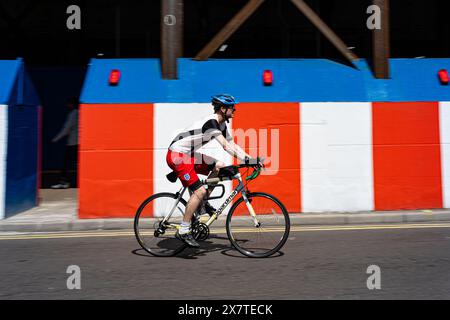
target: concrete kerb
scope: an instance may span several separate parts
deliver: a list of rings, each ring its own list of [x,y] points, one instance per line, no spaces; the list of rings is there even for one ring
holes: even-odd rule
[[[370,224],[405,223],[413,223],[450,222],[450,210],[426,210],[424,211],[408,211],[386,212],[343,213],[312,213],[290,214],[291,226],[297,226],[326,225],[347,225]],[[133,219],[75,219],[70,221],[60,221],[56,222],[48,221],[12,221],[4,220],[0,221],[0,232],[52,232],[75,231],[116,230],[133,230]],[[213,227],[225,227],[226,217],[219,217],[219,219],[213,223]]]
[[[450,210],[441,210],[437,211],[427,210],[421,211],[401,211],[379,212],[344,213],[328,213],[312,214],[304,213],[297,215],[290,215],[292,225],[342,225],[375,224],[398,223],[409,223],[420,222],[422,223],[444,221],[450,221]]]

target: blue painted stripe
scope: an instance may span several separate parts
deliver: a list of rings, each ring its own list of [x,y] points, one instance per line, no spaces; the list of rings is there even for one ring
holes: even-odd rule
[[[82,92],[81,101],[85,103],[106,103],[209,102],[211,95],[224,92],[234,95],[241,102],[320,102],[333,101],[337,102],[404,101],[450,101],[450,87],[440,85],[436,75],[440,68],[450,69],[450,59],[390,59],[391,76],[389,80],[375,80],[367,63],[364,59],[356,63],[357,69],[328,60],[318,59],[264,59],[196,61],[189,59],[179,59],[179,80],[163,80],[160,75],[159,59],[93,59],[90,63]],[[122,71],[119,85],[115,87],[108,84],[109,73],[113,68]],[[265,69],[273,70],[274,84],[270,87],[264,87],[262,83],[262,74]]]
[[[6,217],[31,208],[36,205],[37,185],[37,173],[38,137],[37,133],[38,127],[38,108],[35,106],[22,106],[12,105],[8,107],[8,140],[7,159],[6,182],[5,211]]]
[[[13,89],[19,70],[21,66],[22,62],[21,60],[0,60],[0,104],[8,104],[12,89]]]
[[[26,72],[23,62],[19,61],[19,66],[15,69],[16,75],[10,77],[15,80],[12,89],[9,91],[7,113],[7,142],[6,161],[4,215],[8,217],[19,212],[32,208],[36,205],[37,190],[38,150],[38,110],[39,100],[33,85]]]

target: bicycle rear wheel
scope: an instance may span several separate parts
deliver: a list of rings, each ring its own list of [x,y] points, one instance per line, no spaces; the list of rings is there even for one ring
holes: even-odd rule
[[[138,242],[144,250],[155,256],[162,257],[167,257],[176,255],[188,246],[175,237],[176,231],[176,226],[181,224],[186,205],[186,201],[181,198],[176,206],[177,196],[171,193],[158,193],[145,200],[139,207],[135,216],[134,225],[135,236]],[[174,212],[171,217],[163,223],[164,218],[168,215],[175,206]]]
[[[246,256],[258,258],[267,257],[279,251],[288,239],[290,228],[290,221],[288,213],[283,204],[273,196],[265,193],[250,193],[247,196],[260,224],[256,224],[243,198],[240,198],[231,208],[226,221],[226,228],[228,236],[233,247]]]

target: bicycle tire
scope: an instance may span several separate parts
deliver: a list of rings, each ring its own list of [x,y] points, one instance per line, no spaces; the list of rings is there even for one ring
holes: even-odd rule
[[[244,255],[253,258],[261,258],[268,257],[279,251],[284,245],[289,237],[290,227],[290,221],[288,212],[282,203],[276,198],[269,194],[261,192],[256,192],[247,194],[247,198],[251,201],[257,215],[261,224],[260,226],[255,226],[253,220],[246,209],[245,203],[242,197],[237,200],[231,208],[226,221],[226,229],[229,240],[234,248]],[[251,241],[252,233],[261,233],[255,237],[275,239],[276,245],[268,245],[264,243],[265,246],[269,246],[269,248],[262,247],[262,244],[254,245],[255,241]],[[272,212],[266,212],[269,208],[259,211],[254,206],[255,199],[264,199],[268,206],[271,207]],[[269,236],[270,233],[275,234],[275,236]],[[278,234],[282,234],[278,241]],[[245,205],[240,209],[241,204]],[[238,213],[238,208],[242,212]],[[280,222],[277,226],[277,220]],[[250,246],[253,246],[253,249],[249,248]],[[273,212],[276,208],[277,212]],[[247,229],[244,228],[248,225]]]
[[[169,200],[173,203],[172,208],[177,198],[177,195],[170,193],[159,193],[151,196],[145,200],[143,202],[139,207],[136,213],[134,221],[134,230],[136,239],[141,247],[147,252],[158,257],[171,257],[183,251],[187,246],[185,243],[175,237],[175,234],[171,233],[164,237],[155,236],[156,226],[160,227],[160,223],[163,219],[163,217],[143,217],[154,220],[149,220],[147,224],[148,228],[144,228],[142,218],[143,212],[148,208],[152,214],[155,211],[156,201],[164,199]],[[182,197],[178,205],[183,204],[183,208],[178,207],[178,211],[184,214],[187,203]],[[157,242],[156,246],[149,245],[150,240],[154,240]],[[148,206],[153,203],[153,208]],[[150,233],[146,236],[144,232]],[[160,235],[166,235],[164,233]]]

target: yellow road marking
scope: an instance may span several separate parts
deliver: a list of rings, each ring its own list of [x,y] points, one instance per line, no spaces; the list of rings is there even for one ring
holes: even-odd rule
[[[450,223],[426,223],[422,224],[393,224],[371,225],[360,225],[338,226],[291,226],[290,232],[333,231],[371,230],[396,229],[411,229],[434,228],[450,228]],[[21,240],[44,239],[80,238],[103,237],[134,237],[134,232],[131,230],[124,230],[116,231],[113,230],[109,231],[64,232],[38,233],[9,235],[0,235],[0,240]],[[241,227],[233,231],[236,233],[261,232],[280,232],[284,230],[284,228],[271,227],[265,228]],[[225,234],[226,232],[225,228],[213,228],[210,230],[212,234]],[[149,234],[144,232],[144,235]]]

